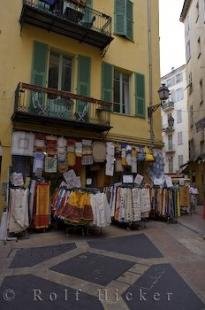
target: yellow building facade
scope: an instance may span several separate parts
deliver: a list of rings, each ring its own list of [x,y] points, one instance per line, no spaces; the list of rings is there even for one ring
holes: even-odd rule
[[[0,16],[0,62],[1,66],[0,87],[0,139],[2,148],[1,183],[8,182],[8,175],[11,164],[11,154],[12,134],[13,130],[23,130],[31,132],[41,132],[69,137],[75,137],[87,138],[161,148],[161,134],[160,110],[153,114],[153,137],[147,114],[147,106],[158,103],[158,90],[160,83],[158,18],[158,0],[113,0],[103,1],[99,0],[87,1],[88,10],[81,2],[69,0],[65,1],[14,0],[10,1],[2,0]],[[51,99],[62,98],[69,98],[65,91],[74,95],[69,97],[73,100],[75,110],[79,109],[77,123],[73,124],[67,117],[61,122],[52,119],[55,108],[50,113],[51,122],[48,115],[32,117],[32,111],[28,109],[29,97],[34,91]],[[87,120],[88,126],[81,125],[83,109],[75,107],[81,104],[84,98],[74,96],[77,94],[83,96],[88,105],[92,106],[90,117],[93,121]],[[59,93],[51,94],[46,89],[58,89]],[[36,85],[44,89],[32,89],[28,85],[34,85],[36,80]],[[78,11],[77,15],[72,15],[73,10]],[[81,11],[86,12],[86,16],[81,16]],[[69,111],[60,109],[62,114]],[[58,73],[54,70],[58,66]],[[69,73],[69,81],[66,77]]]

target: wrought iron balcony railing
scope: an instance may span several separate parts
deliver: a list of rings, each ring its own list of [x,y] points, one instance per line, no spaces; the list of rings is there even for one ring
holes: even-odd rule
[[[112,104],[92,98],[74,94],[70,92],[64,91],[23,83],[19,83],[15,95],[15,108],[13,116],[13,120],[30,122],[45,122],[65,125],[72,127],[86,128],[92,130],[92,129],[99,132],[107,131],[111,129],[110,122],[110,113],[112,110]]]
[[[112,33],[112,18],[109,16],[103,13],[83,5],[83,2],[78,0],[23,0],[23,6],[20,19],[21,24],[27,23],[48,30],[78,40],[103,49],[113,40]]]

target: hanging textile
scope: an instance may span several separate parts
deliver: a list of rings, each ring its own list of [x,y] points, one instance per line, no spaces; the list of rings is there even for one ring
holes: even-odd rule
[[[34,134],[25,132],[17,131],[15,132],[13,132],[12,139],[12,149],[11,151],[12,155],[32,156],[33,156],[34,142]]]
[[[46,156],[45,159],[45,172],[48,173],[56,173],[57,171],[57,156]]]
[[[50,155],[57,155],[57,137],[53,136],[46,136],[46,142],[47,154]]]
[[[176,187],[171,188],[167,188],[153,187],[151,190],[151,217],[153,218],[165,220],[171,220],[179,216],[180,216],[179,201],[179,189]]]
[[[114,159],[115,149],[114,144],[111,142],[107,142],[106,145],[106,169],[105,174],[108,176],[113,176],[114,172],[114,165],[115,157]]]
[[[111,210],[105,193],[96,193],[94,194],[79,190],[80,191],[69,190],[66,185],[62,184],[55,194],[53,198],[52,205],[52,211],[55,219],[59,219],[64,221],[65,223],[69,223],[77,225],[88,224],[92,224],[98,227],[105,227],[109,225],[111,221]]]
[[[105,143],[101,142],[94,142],[92,147],[93,147],[92,153],[93,151],[93,156],[94,162],[104,162],[106,158],[106,147]]]
[[[33,225],[34,223],[34,228],[39,229],[41,229],[48,228],[48,227],[50,223],[50,217],[49,198],[49,184],[38,184],[36,190],[36,202],[34,216],[34,220]]]
[[[148,188],[135,188],[137,187],[132,188],[120,186],[118,187],[114,186],[109,189],[111,191],[109,204],[110,204],[111,213],[111,217],[113,217],[115,221],[123,223],[134,223],[139,221],[143,218],[148,218],[150,213],[151,207],[150,193]],[[106,187],[105,191],[108,192],[108,189]]]
[[[108,226],[111,222],[111,217],[110,208],[107,199],[106,195],[103,193],[99,193],[95,194],[91,194],[91,199],[90,197],[93,216],[93,224],[97,226],[98,227],[104,227]]]
[[[28,190],[20,189],[10,189],[10,204],[9,206],[8,229],[10,233],[19,233],[24,231],[28,228],[29,224],[28,213]]]

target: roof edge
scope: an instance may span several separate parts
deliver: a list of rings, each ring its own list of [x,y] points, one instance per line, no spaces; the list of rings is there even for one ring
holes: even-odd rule
[[[192,1],[193,0],[184,0],[184,2],[182,10],[180,16],[180,21],[183,22],[184,22],[185,19],[187,15],[190,5]]]

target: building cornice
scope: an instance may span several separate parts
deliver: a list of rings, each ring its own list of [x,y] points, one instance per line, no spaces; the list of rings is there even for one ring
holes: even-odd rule
[[[187,15],[189,8],[191,4],[192,0],[184,0],[184,2],[182,10],[180,16],[180,21],[183,22],[184,22],[185,19]]]

